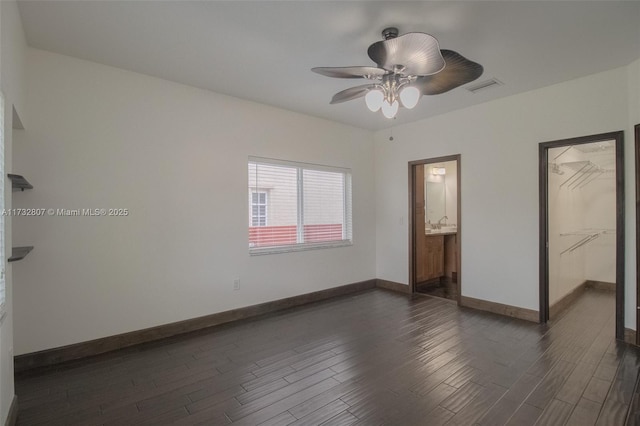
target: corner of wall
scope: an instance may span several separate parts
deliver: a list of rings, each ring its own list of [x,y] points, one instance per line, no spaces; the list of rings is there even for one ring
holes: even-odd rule
[[[18,111],[22,111],[24,89],[23,85],[24,57],[27,46],[17,2],[10,0],[0,2],[0,87],[4,95],[5,101],[4,121],[5,125],[5,150],[4,154],[5,164],[5,172],[12,172],[13,135],[14,121],[14,104]],[[0,424],[5,424],[15,418],[15,401],[13,361],[13,291],[12,268],[5,260],[6,301],[5,302],[6,314],[0,325],[1,340],[0,351]],[[11,228],[12,224],[11,220],[8,216],[5,225],[5,253],[10,253],[12,242]],[[5,208],[11,208],[11,185],[7,178],[5,185]],[[23,115],[20,119],[22,126]]]

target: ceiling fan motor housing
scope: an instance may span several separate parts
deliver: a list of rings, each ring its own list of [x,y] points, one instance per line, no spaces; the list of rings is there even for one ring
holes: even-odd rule
[[[399,33],[399,32],[398,28],[394,27],[387,27],[389,28],[385,28],[382,32],[383,39],[386,40],[392,39],[397,37]]]

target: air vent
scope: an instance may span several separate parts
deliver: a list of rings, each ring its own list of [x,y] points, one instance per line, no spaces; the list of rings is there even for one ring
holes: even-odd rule
[[[492,78],[492,79],[481,82],[471,86],[466,87],[467,90],[473,93],[476,93],[483,90],[503,85],[503,83],[498,80],[494,78]]]

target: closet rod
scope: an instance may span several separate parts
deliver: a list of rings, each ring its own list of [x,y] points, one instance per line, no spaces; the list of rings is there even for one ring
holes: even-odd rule
[[[553,159],[555,161],[556,160],[570,149],[573,147],[571,146],[569,146],[558,155]]]
[[[572,252],[578,248],[598,238],[601,234],[602,233],[596,233],[588,235],[579,241],[563,251],[559,254],[561,255],[567,252]]]
[[[581,177],[577,179],[569,185],[568,186],[569,189],[575,189],[578,185],[582,183],[591,176],[592,176],[592,173],[597,173],[592,170],[596,169],[596,171],[599,167],[592,163],[591,163],[589,168],[585,171]]]
[[[589,166],[589,163],[586,163],[584,166],[577,171],[570,177],[562,183],[559,187],[560,188],[570,181],[584,169]]]
[[[604,170],[600,170],[600,171],[593,174],[592,175],[592,179],[588,180],[577,187],[579,189],[585,186],[593,181],[603,174],[604,174]]]

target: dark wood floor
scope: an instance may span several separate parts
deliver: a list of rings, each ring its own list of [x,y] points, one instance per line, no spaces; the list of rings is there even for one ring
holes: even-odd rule
[[[181,338],[122,351],[65,366],[52,371],[26,374],[16,379],[20,425],[227,425],[420,425],[623,425],[630,413],[640,361],[640,351],[614,340],[614,301],[611,294],[590,290],[555,323],[545,326],[462,308],[444,300],[421,296],[413,298],[379,289],[360,293]]]
[[[416,285],[416,290],[418,293],[436,297],[444,298],[457,301],[458,297],[458,284],[450,279],[452,278],[442,277],[438,280],[425,283],[420,283]]]

